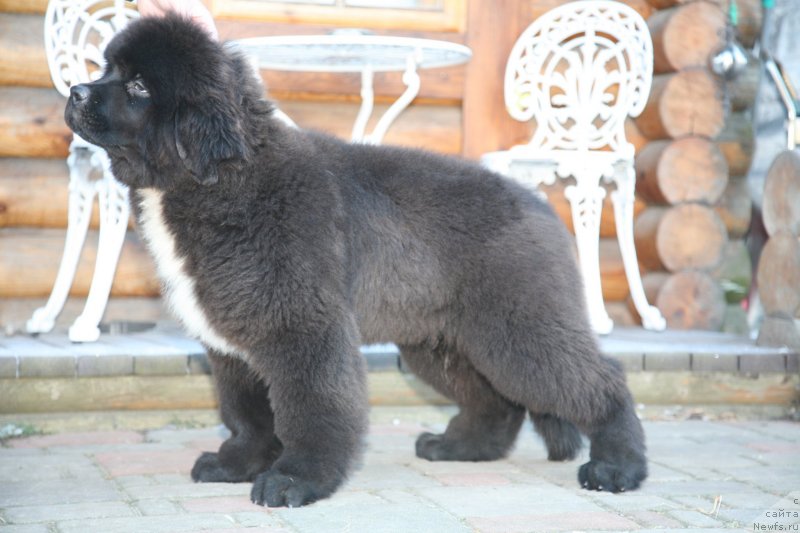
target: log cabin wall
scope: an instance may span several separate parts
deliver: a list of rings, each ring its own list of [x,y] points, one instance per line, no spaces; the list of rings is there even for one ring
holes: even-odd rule
[[[743,181],[752,151],[752,132],[747,119],[754,85],[738,84],[728,87],[735,113],[725,112],[718,83],[705,68],[708,55],[720,41],[726,0],[624,0],[649,20],[655,39],[657,73],[650,104],[640,120],[628,122],[629,138],[640,152],[638,161],[637,240],[650,298],[665,310],[672,326],[720,329],[721,321],[702,318],[717,315],[731,277],[743,284],[742,237],[747,228],[751,204]],[[0,303],[0,323],[8,330],[18,328],[49,294],[61,256],[67,218],[67,169],[65,161],[71,134],[63,122],[64,99],[52,88],[44,52],[42,29],[47,0],[0,0]],[[469,65],[422,71],[421,95],[386,134],[385,143],[419,147],[474,159],[487,152],[527,141],[531,125],[515,122],[505,111],[502,86],[506,59],[518,35],[535,17],[568,0],[446,0],[456,7],[447,22],[390,18],[371,25],[352,18],[319,17],[302,9],[257,15],[227,8],[224,0],[211,1],[222,40],[265,35],[325,33],[337,27],[361,27],[382,34],[428,37],[467,44],[475,53]],[[358,108],[360,79],[358,75],[262,72],[268,93],[300,125],[348,138]],[[153,320],[162,317],[154,266],[135,233],[130,230],[124,246],[106,319]],[[618,324],[634,324],[635,318],[614,233],[613,212],[606,201],[602,220],[600,249],[603,290],[610,312]],[[58,322],[67,324],[80,310],[80,299],[87,295],[93,269],[97,230],[96,217],[90,230],[65,317]],[[375,74],[376,117],[402,92],[401,73]],[[740,34],[751,41],[760,29],[760,0],[740,0]],[[571,227],[570,207],[563,195],[563,183],[550,188],[547,195],[566,224]],[[683,250],[683,242],[694,243],[695,252]],[[673,312],[669,302],[679,302]]]
[[[645,142],[637,152],[637,195],[648,204],[635,221],[635,238],[648,298],[660,308],[670,328],[746,331],[745,313],[741,303],[749,292],[752,276],[750,258],[744,240],[750,222],[751,202],[745,180],[752,158],[754,146],[752,111],[760,70],[759,62],[752,57],[746,70],[731,81],[723,82],[708,70],[709,57],[723,45],[729,2],[725,0],[648,0],[655,10],[647,20],[654,40],[655,77],[649,103],[635,123]],[[739,15],[736,36],[745,47],[751,48],[760,33],[762,14],[761,0],[737,0]]]

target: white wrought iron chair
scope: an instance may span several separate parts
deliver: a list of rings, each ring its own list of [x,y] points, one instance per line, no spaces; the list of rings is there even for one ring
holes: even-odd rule
[[[98,197],[100,216],[99,240],[95,267],[88,297],[83,311],[69,329],[69,338],[74,342],[94,342],[100,335],[98,325],[104,313],[130,216],[127,187],[114,179],[107,155],[104,150],[74,135],[70,147],[67,162],[69,169],[69,192],[68,223],[64,251],[52,292],[45,306],[36,310],[27,324],[27,332],[38,333],[51,331],[63,307],[72,284],[88,229],[95,196]],[[50,0],[45,16],[44,35],[46,52],[53,84],[61,94],[68,98],[71,85],[91,81],[99,77],[104,63],[103,50],[115,33],[139,14],[130,3],[120,0]]]
[[[590,322],[597,333],[609,333],[614,326],[604,307],[599,268],[599,230],[602,205],[606,192],[601,182],[613,182],[617,187],[611,194],[615,215],[617,236],[633,301],[645,328],[659,330],[665,329],[665,321],[658,309],[649,305],[643,291],[633,238],[633,212],[635,185],[634,146],[626,141],[624,125],[627,116],[637,116],[643,109],[649,94],[653,70],[652,43],[646,23],[638,13],[624,4],[608,0],[583,0],[568,3],[553,9],[534,21],[517,40],[508,59],[504,88],[507,111],[518,121],[535,121],[535,130],[530,141],[507,150],[485,154],[481,159],[484,165],[533,187],[554,183],[557,177],[575,178],[575,184],[567,186],[565,193],[571,205],[581,272],[583,276]]]

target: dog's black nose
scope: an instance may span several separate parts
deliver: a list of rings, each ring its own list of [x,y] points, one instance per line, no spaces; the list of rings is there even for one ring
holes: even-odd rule
[[[70,96],[76,103],[81,102],[89,98],[90,90],[88,86],[84,84],[78,84],[80,85],[75,85],[70,88]]]

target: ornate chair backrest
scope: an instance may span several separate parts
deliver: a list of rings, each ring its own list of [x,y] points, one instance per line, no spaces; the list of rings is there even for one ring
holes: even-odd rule
[[[626,152],[632,151],[625,138],[624,123],[627,116],[636,116],[642,112],[650,91],[653,69],[652,41],[645,21],[636,11],[622,3],[609,0],[582,0],[568,3],[549,11],[533,22],[517,40],[507,63],[505,82],[505,102],[511,116],[520,121],[535,121],[536,129],[528,146],[538,150],[607,150]]]
[[[140,16],[132,4],[123,0],[50,0],[46,11],[44,28],[45,48],[52,80],[57,90],[65,97],[69,96],[70,85],[92,81],[100,76],[104,65],[103,52],[110,39],[131,20]]]

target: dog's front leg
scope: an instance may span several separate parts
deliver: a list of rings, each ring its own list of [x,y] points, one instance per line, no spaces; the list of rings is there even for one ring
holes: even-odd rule
[[[343,482],[361,451],[366,430],[368,407],[364,363],[358,351],[357,333],[352,320],[343,320],[341,324],[320,324],[306,325],[300,330],[284,331],[268,346],[250,356],[250,365],[266,378],[269,385],[269,395],[274,414],[274,431],[283,446],[282,454],[269,469],[256,477],[251,495],[253,501],[261,505],[296,507],[330,496]]]

